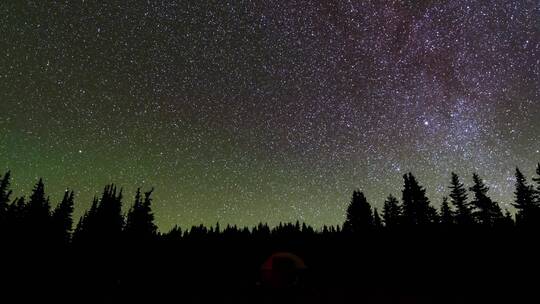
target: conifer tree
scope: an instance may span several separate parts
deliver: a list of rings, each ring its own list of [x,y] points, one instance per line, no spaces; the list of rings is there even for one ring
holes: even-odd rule
[[[384,203],[383,210],[383,219],[386,227],[388,228],[392,228],[396,227],[399,223],[399,222],[401,215],[401,208],[399,204],[399,201],[393,195],[389,195],[385,201]]]
[[[535,194],[536,198],[536,202],[539,206],[540,204],[540,163],[538,163],[536,169],[536,174],[537,176],[533,178],[533,180],[536,184]]]
[[[438,220],[436,209],[430,205],[429,199],[425,195],[425,189],[419,185],[412,173],[408,173],[403,176],[404,180],[404,188],[402,192],[403,210],[403,214],[402,218],[403,222],[406,226],[424,225],[436,223]]]
[[[354,233],[358,232],[362,232],[371,229],[373,226],[373,214],[371,206],[367,201],[363,193],[359,190],[355,190],[352,197],[351,201],[347,209],[346,218],[343,228],[345,231]]]
[[[481,178],[475,173],[473,175],[473,185],[470,189],[474,196],[474,199],[471,203],[475,208],[473,215],[478,223],[486,227],[493,227],[495,223],[503,217],[502,212],[499,206],[496,202],[492,201],[490,197],[487,196],[487,192],[489,191],[489,187],[486,186]]]
[[[73,222],[72,215],[74,208],[74,191],[66,191],[62,200],[54,210],[52,213],[52,218],[53,232],[59,241],[66,243],[70,240]]]
[[[455,209],[455,223],[461,227],[473,225],[474,221],[472,214],[472,209],[470,205],[467,201],[467,191],[463,183],[460,182],[459,177],[456,173],[452,172],[450,189],[451,189],[449,196],[450,196],[450,200]]]
[[[151,209],[151,196],[153,189],[144,194],[144,201],[141,197],[140,187],[136,193],[134,204],[128,212],[125,230],[127,236],[134,239],[147,240],[155,236],[157,232],[157,228],[154,222],[154,216]]]
[[[506,230],[513,228],[515,224],[515,222],[509,210],[506,209],[504,215],[503,219],[501,221],[499,226],[504,229],[508,229]]]
[[[25,209],[25,220],[29,234],[28,236],[39,241],[44,241],[50,236],[51,230],[50,205],[49,198],[45,196],[45,190],[43,181],[40,179],[34,188],[29,201]]]
[[[0,222],[6,214],[9,205],[10,199],[10,194],[11,196],[12,192],[10,189],[10,183],[11,175],[10,171],[9,171],[5,173],[3,177],[0,181]]]
[[[25,221],[26,219],[26,203],[24,197],[20,197],[14,199],[8,206],[6,212],[4,229],[9,238],[18,239],[26,237],[28,228]]]
[[[454,216],[453,212],[450,207],[448,202],[448,198],[447,197],[443,197],[443,201],[441,205],[440,218],[440,224],[446,227],[448,227],[454,224]]]
[[[100,239],[106,242],[109,241],[113,241],[119,238],[123,229],[124,223],[124,219],[122,215],[122,190],[117,192],[117,188],[112,184],[105,187],[104,191],[95,211],[95,215],[89,214],[90,223],[92,228],[96,230],[96,236]]]
[[[518,226],[527,227],[540,224],[539,221],[540,208],[535,199],[535,195],[533,186],[528,185],[525,177],[519,169],[520,168],[516,168],[515,177],[516,178],[514,196],[515,194],[515,200],[513,205],[518,211],[516,217],[516,221]]]
[[[381,229],[383,226],[381,218],[378,212],[377,208],[374,208],[373,215],[373,224],[374,228],[379,229]]]

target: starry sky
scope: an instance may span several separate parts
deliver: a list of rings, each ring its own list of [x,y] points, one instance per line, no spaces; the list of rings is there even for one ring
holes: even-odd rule
[[[162,231],[176,225],[227,223],[249,226],[259,222],[304,221],[315,226],[341,223],[353,189],[360,188],[375,207],[380,207],[389,193],[400,196],[403,172],[413,171],[436,207],[447,191],[451,171],[457,172],[470,185],[472,172],[478,172],[491,188],[491,196],[507,208],[512,198],[514,167],[519,166],[529,178],[540,158],[540,3],[536,1],[217,1],[76,1],[1,1],[0,12],[0,169],[13,170],[15,195],[27,195],[38,177],[43,177],[52,200],[56,202],[68,186],[77,192],[76,216],[80,215],[106,183],[114,182],[124,187],[128,206],[136,187],[155,187],[154,208],[157,222]]]

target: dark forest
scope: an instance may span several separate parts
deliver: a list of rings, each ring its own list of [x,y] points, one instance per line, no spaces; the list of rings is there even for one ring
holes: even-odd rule
[[[473,303],[503,301],[513,304],[534,296],[539,263],[536,246],[540,224],[540,163],[530,183],[517,167],[513,206],[517,213],[504,210],[490,198],[487,187],[480,176],[473,174],[471,185],[467,187],[456,173],[452,173],[448,187],[448,195],[436,209],[426,196],[424,188],[412,173],[404,174],[400,200],[391,194],[385,201],[382,210],[374,209],[360,190],[354,191],[343,224],[315,229],[305,223],[281,223],[273,228],[262,222],[254,227],[221,226],[217,222],[213,227],[195,226],[187,229],[177,226],[166,232],[158,231],[152,211],[152,189],[145,191],[138,189],[130,205],[121,190],[114,185],[108,185],[81,218],[75,221],[72,216],[75,203],[73,191],[66,191],[62,200],[53,207],[45,191],[44,181],[39,180],[29,197],[12,198],[10,186],[11,172],[5,173],[0,184],[0,235],[2,247],[2,298],[14,298],[18,302],[32,301],[62,303],[120,303],[168,301],[184,303]],[[129,208],[125,215],[123,205]]]

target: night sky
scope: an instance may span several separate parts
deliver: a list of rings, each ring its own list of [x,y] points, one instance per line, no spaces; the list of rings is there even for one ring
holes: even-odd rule
[[[529,179],[540,156],[540,9],[539,1],[113,1],[1,1],[0,15],[0,169],[13,170],[15,195],[27,195],[38,177],[43,177],[54,204],[68,187],[77,191],[77,218],[108,182],[123,186],[128,206],[137,187],[155,187],[154,208],[157,223],[163,231],[174,225],[227,223],[250,226],[261,221],[271,224],[300,220],[316,226],[341,223],[353,189],[360,188],[374,206],[381,207],[387,194],[401,195],[402,174],[411,170],[425,187],[433,205],[438,206],[443,195],[447,193],[451,170],[457,172],[468,185],[475,170],[486,179],[492,197],[506,208],[512,199],[514,168],[519,165]]]

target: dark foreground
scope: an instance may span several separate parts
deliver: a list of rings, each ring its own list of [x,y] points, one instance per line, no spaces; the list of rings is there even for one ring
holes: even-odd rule
[[[59,246],[47,244],[33,245],[12,243],[2,247],[1,254],[2,271],[1,294],[2,303],[256,303],[538,303],[540,297],[538,235],[532,233],[484,231],[422,233],[408,232],[365,235],[339,235],[323,238],[316,234],[300,238],[244,238],[240,235],[226,237],[211,237],[176,240],[164,239],[143,243],[130,243],[126,242]],[[295,277],[294,281],[275,285],[265,281],[262,265],[274,252],[290,252],[301,258],[307,269],[289,271]]]

